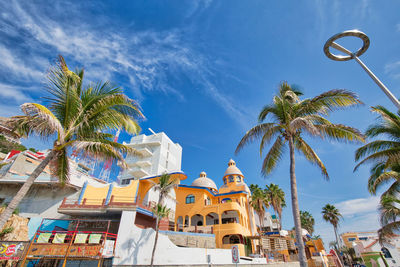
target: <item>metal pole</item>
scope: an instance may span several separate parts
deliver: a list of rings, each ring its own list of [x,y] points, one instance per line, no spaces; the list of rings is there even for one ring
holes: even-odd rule
[[[360,65],[375,82],[394,104],[400,111],[400,102],[390,91],[374,74],[355,54],[353,54],[352,55],[352,56]]]

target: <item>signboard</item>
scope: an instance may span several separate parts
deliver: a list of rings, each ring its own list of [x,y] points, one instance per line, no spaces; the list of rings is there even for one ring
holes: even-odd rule
[[[99,256],[102,245],[91,245],[85,244],[87,245],[73,245],[70,247],[68,256],[90,257]]]
[[[97,245],[85,244],[76,244],[72,245],[68,248],[69,244],[35,244],[34,242],[28,252],[28,257],[49,256],[57,257],[57,256],[61,257],[65,256],[68,250],[68,256],[77,257],[90,257],[99,256],[102,245],[96,244]]]
[[[235,246],[232,246],[231,250],[232,254],[232,262],[235,263],[239,263],[239,258],[240,258],[239,254],[239,250],[237,245],[233,245]]]
[[[25,250],[29,244],[29,242],[22,242],[15,241],[13,242],[0,242],[0,260],[18,260],[22,258]]]
[[[33,243],[28,252],[28,257],[43,256],[57,256],[64,257],[67,251],[68,245],[69,244],[41,244]]]
[[[114,247],[114,245],[115,241],[113,240],[106,240],[104,246],[102,255],[104,256],[102,257],[113,257]]]

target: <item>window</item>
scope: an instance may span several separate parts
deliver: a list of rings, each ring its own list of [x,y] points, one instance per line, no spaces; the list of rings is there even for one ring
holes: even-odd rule
[[[234,182],[234,176],[230,175],[229,178],[229,182]]]
[[[208,196],[205,200],[205,204],[206,206],[211,205],[211,200]]]
[[[195,202],[195,198],[194,195],[188,195],[186,198],[186,204],[190,204]]]
[[[229,198],[225,198],[223,199],[222,199],[221,203],[224,203],[231,202],[233,201]]]
[[[237,182],[241,182],[241,177],[240,176],[236,176],[236,180]]]
[[[227,185],[227,178],[225,178],[223,180],[225,185],[226,183]]]
[[[355,241],[357,239],[355,238],[348,238],[348,241]]]

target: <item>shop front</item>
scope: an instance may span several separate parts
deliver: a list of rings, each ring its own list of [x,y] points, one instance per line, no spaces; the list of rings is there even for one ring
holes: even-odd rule
[[[31,242],[29,244],[21,266],[43,267],[86,266],[111,266],[114,253],[115,243],[117,236],[117,222],[101,220],[51,220],[57,223],[53,223],[52,230],[45,230],[44,223],[40,226]],[[56,225],[62,225],[64,228]]]
[[[17,266],[18,262],[23,259],[24,256],[26,251],[29,244],[29,242],[25,241],[0,241],[0,266],[11,266],[9,267]]]

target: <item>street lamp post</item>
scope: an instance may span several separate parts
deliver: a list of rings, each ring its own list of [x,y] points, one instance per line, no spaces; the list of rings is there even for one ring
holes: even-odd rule
[[[349,30],[335,35],[328,39],[324,46],[324,52],[327,57],[333,60],[338,61],[347,61],[353,59],[355,59],[360,65],[367,73],[377,84],[381,89],[394,104],[400,110],[400,102],[390,91],[377,77],[359,58],[368,48],[370,44],[370,40],[366,34],[358,30]],[[355,52],[351,52],[337,43],[335,41],[343,37],[347,37],[349,36],[356,37],[360,38],[363,42],[363,46],[359,50]],[[336,55],[331,53],[330,47],[334,48],[346,54],[347,55]]]

